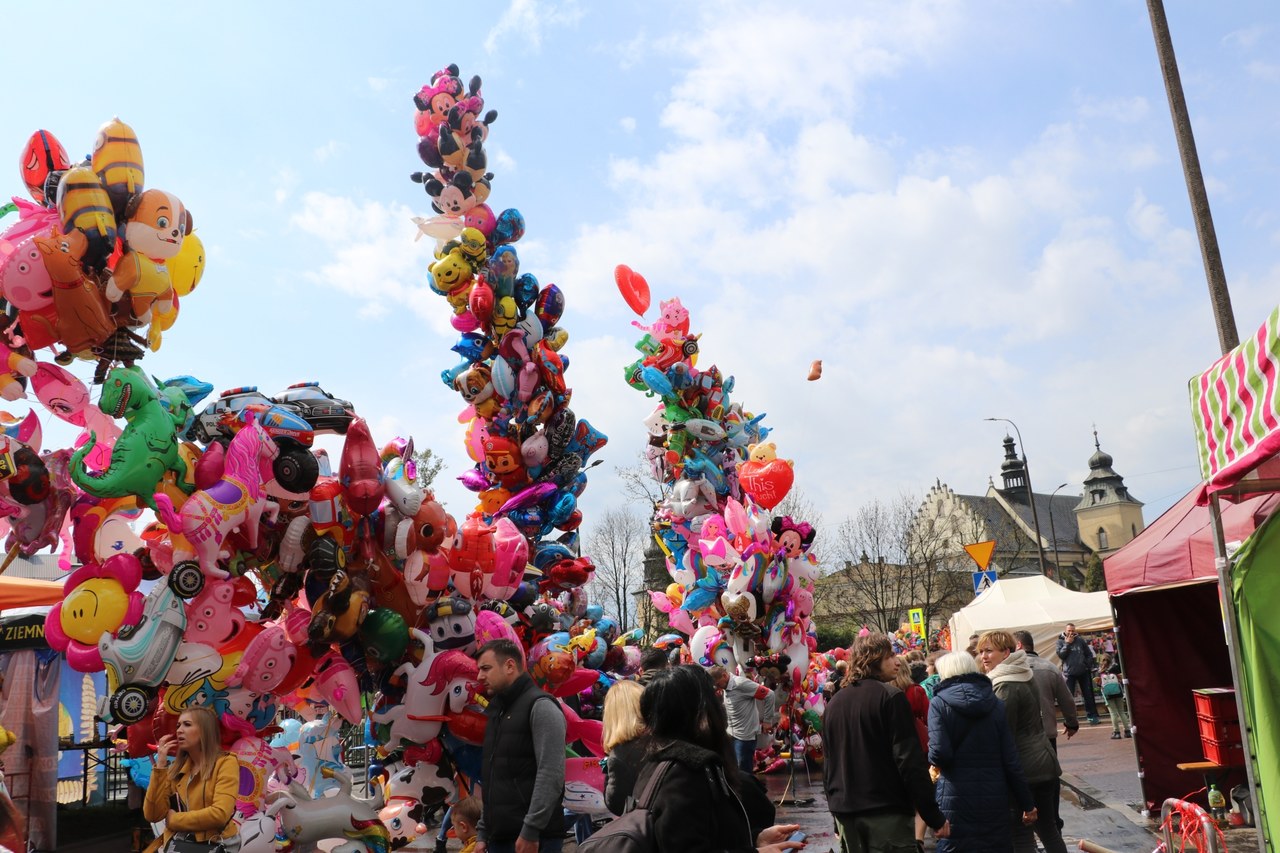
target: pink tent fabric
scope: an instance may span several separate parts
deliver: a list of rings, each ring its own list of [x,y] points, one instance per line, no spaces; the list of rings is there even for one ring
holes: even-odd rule
[[[1198,487],[1167,511],[1129,543],[1103,562],[1108,592],[1113,596],[1160,586],[1216,579],[1215,559],[1209,507],[1196,504],[1204,489]],[[1222,503],[1222,517],[1226,541],[1243,541],[1280,506],[1280,494],[1265,494],[1252,497],[1235,504]]]

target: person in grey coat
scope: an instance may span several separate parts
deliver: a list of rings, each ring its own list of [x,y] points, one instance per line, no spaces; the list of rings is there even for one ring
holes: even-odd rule
[[[1066,853],[1066,847],[1057,824],[1056,804],[1060,796],[1061,769],[1056,753],[1050,745],[1042,723],[1039,693],[1033,684],[1033,675],[1024,652],[1015,648],[1015,640],[1009,632],[996,630],[984,633],[978,642],[979,662],[993,682],[995,695],[1004,701],[1009,727],[1012,731],[1022,768],[1036,804],[1037,816],[1034,822],[1034,835],[1039,837],[1046,853]],[[1030,827],[1015,813],[1011,817],[1015,853],[1036,853],[1036,843]]]
[[[1095,655],[1089,643],[1079,636],[1073,623],[1068,623],[1063,633],[1059,636],[1055,650],[1062,663],[1062,668],[1068,688],[1074,694],[1076,685],[1079,685],[1088,721],[1094,725],[1099,724],[1100,719],[1096,705],[1092,672],[1094,667]]]
[[[1042,721],[1051,744],[1056,752],[1058,731],[1056,719],[1058,711],[1062,714],[1066,737],[1069,741],[1080,730],[1074,696],[1068,688],[1059,668],[1036,653],[1034,640],[1029,631],[1021,630],[1012,633],[1018,648],[1026,653],[1026,660],[1033,673],[1033,680],[1040,694]]]

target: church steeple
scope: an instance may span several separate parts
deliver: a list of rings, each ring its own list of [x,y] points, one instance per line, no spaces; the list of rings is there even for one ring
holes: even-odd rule
[[[1026,470],[1023,460],[1017,455],[1014,439],[1007,434],[1003,441],[1005,457],[1001,467],[1003,485],[1000,490],[1003,497],[1007,500],[1013,502],[1026,503],[1028,499]]]
[[[1115,551],[1135,537],[1144,526],[1140,502],[1129,493],[1122,476],[1115,471],[1113,457],[1101,449],[1096,427],[1093,432],[1095,452],[1088,460],[1089,474],[1084,478],[1082,499],[1075,509],[1081,540],[1104,556]]]

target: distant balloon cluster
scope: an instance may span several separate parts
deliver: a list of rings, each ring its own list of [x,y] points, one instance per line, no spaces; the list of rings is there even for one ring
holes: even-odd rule
[[[795,479],[791,461],[779,457],[762,419],[731,399],[735,380],[715,367],[697,367],[701,336],[691,331],[690,315],[677,296],[660,302],[657,319],[650,324],[632,323],[645,334],[636,345],[642,356],[624,369],[625,382],[659,402],[645,422],[649,436],[647,454],[653,476],[667,496],[655,511],[655,536],[666,555],[672,582],[665,591],[650,592],[655,607],[668,615],[671,627],[689,637],[689,653],[699,664],[738,667],[762,655],[785,656],[792,680],[798,685],[805,677],[814,640],[809,631],[817,569],[809,549],[817,532],[809,522],[787,516],[771,517],[768,512],[783,502]],[[625,302],[642,317],[650,305],[649,283],[631,268],[619,265],[614,277]]]

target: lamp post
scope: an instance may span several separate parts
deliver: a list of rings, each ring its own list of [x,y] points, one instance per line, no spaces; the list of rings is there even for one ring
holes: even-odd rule
[[[1064,483],[1054,489],[1051,495],[1049,508],[1050,512],[1051,532],[1051,538],[1053,542],[1054,558],[1054,579],[1057,580],[1060,574],[1060,560],[1054,520],[1053,505],[1053,499],[1060,490],[1068,486],[1068,483]]]
[[[1007,423],[1013,427],[1018,438],[1019,446],[1021,450],[1021,460],[1023,464],[1027,494],[1031,509],[1036,537],[1037,553],[1042,576],[1047,573],[1047,569],[1035,501],[1030,479],[1029,468],[1024,444],[1021,438],[1020,431],[1015,423],[1011,420],[1003,418],[987,417],[986,421],[998,421]]]

